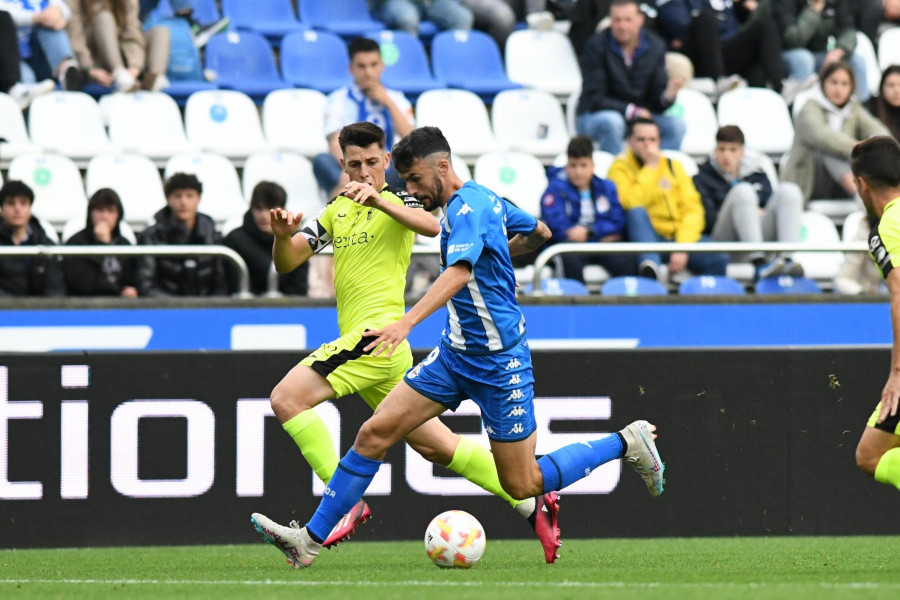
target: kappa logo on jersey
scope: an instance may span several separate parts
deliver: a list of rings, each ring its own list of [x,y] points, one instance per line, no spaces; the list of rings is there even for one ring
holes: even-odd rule
[[[460,209],[457,213],[457,216],[463,216],[474,211],[468,204],[464,203]]]
[[[490,196],[490,198],[493,202],[493,211],[498,214],[502,211],[502,205],[501,201],[494,196]]]
[[[517,385],[521,383],[521,378],[519,374],[515,374],[513,375],[512,375],[510,380],[507,385]]]
[[[516,423],[509,432],[511,434],[517,434],[522,433],[524,432],[524,428],[522,424],[520,423]]]
[[[507,416],[510,417],[517,417],[525,414],[526,413],[525,409],[520,406],[516,406],[511,410]]]
[[[521,365],[520,361],[517,360],[519,359],[513,358],[508,363],[505,368],[505,370],[508,370],[520,367]]]
[[[514,400],[518,400],[524,398],[524,394],[518,389],[517,389],[512,392],[511,393],[507,399],[507,401]]]

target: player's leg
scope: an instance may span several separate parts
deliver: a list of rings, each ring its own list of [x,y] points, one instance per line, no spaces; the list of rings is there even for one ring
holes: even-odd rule
[[[900,414],[893,417],[889,415],[882,423],[877,422],[881,407],[879,403],[869,420],[859,442],[856,452],[857,463],[861,470],[873,476],[877,481],[891,485],[900,489]]]

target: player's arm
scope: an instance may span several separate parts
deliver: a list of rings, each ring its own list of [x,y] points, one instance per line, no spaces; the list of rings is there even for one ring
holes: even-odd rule
[[[527,235],[517,234],[508,241],[510,256],[515,256],[532,252],[540,247],[547,242],[551,238],[552,234],[546,224],[538,220],[537,225],[533,231]]]
[[[890,269],[886,281],[890,294],[890,305],[893,340],[891,367],[890,374],[881,396],[881,409],[878,419],[878,423],[882,422],[889,416],[896,416],[898,408],[898,399],[900,399],[900,267]]]
[[[439,221],[426,211],[421,208],[422,204],[409,195],[410,201],[403,204],[397,204],[385,199],[371,184],[352,181],[346,185],[344,195],[363,205],[375,208],[383,212],[408,229],[420,235],[434,237],[440,234],[441,228]]]
[[[426,294],[399,320],[390,324],[379,330],[368,332],[366,335],[376,338],[363,349],[367,352],[373,349],[372,355],[376,356],[384,351],[389,358],[397,347],[409,334],[412,328],[448,302],[453,296],[467,284],[471,276],[471,267],[468,262],[461,261],[446,268],[436,280]]]

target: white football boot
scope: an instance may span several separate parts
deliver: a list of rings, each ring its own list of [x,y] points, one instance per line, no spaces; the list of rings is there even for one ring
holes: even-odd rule
[[[312,540],[305,527],[301,528],[296,521],[292,521],[289,527],[278,524],[260,513],[252,513],[251,522],[256,530],[260,533],[264,540],[279,549],[285,556],[289,565],[296,569],[306,568],[312,565],[318,555],[321,545]]]
[[[663,491],[664,481],[663,477],[664,466],[654,442],[656,427],[645,420],[638,420],[629,425],[619,432],[625,439],[627,446],[624,458],[643,479],[651,495],[657,498]]]

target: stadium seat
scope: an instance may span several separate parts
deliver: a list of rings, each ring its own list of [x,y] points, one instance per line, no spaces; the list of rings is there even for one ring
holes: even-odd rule
[[[567,127],[570,137],[578,135],[576,126],[577,116],[576,111],[580,99],[581,91],[579,90],[573,93],[565,100],[565,114]]]
[[[295,14],[291,0],[266,0],[251,2],[244,0],[221,0],[222,11],[225,16],[229,17],[231,28],[243,31],[252,31],[266,37],[273,45],[277,46],[285,35],[297,31],[307,29],[298,20]]]
[[[693,276],[682,282],[679,287],[678,293],[682,295],[744,295],[746,292],[743,286],[737,281],[728,277],[720,276]]]
[[[754,149],[772,155],[779,156],[790,150],[793,141],[794,131],[790,113],[781,95],[769,89],[748,87],[725,92],[719,99],[717,108],[719,125],[738,125],[745,135],[745,144],[747,148]]]
[[[243,196],[235,168],[229,160],[221,155],[209,153],[185,153],[171,157],[165,166],[165,180],[177,172],[195,174],[204,186],[199,210],[213,218],[219,225],[231,218],[242,215],[248,208]]]
[[[324,110],[327,99],[323,93],[312,89],[291,89],[272,92],[265,99],[262,110],[262,125],[266,139],[280,151],[294,152],[310,157],[329,151],[324,131]]]
[[[221,88],[239,91],[260,102],[270,91],[291,87],[279,75],[272,48],[263,36],[252,32],[241,32],[231,31],[214,35],[205,48],[205,68],[214,71],[216,75],[215,83]]]
[[[502,146],[494,136],[486,108],[482,100],[474,93],[464,90],[432,90],[422,94],[416,104],[417,125],[422,126],[429,125],[439,127],[447,139],[453,152],[467,160],[473,160],[483,153],[501,150]]]
[[[442,31],[434,37],[431,50],[432,62],[435,76],[446,83],[449,87],[467,90],[477,94],[486,102],[490,103],[495,95],[504,90],[521,88],[520,85],[509,80],[505,72],[497,43],[488,34],[478,31],[457,31]]]
[[[807,204],[807,210],[814,213],[818,213],[826,216],[836,225],[841,225],[849,214],[863,207],[861,203],[857,198],[838,198],[834,199],[824,198],[813,198]]]
[[[101,101],[101,108],[108,105],[109,113],[109,135],[111,140],[125,152],[134,152],[155,160],[160,168],[170,156],[179,153],[197,150],[187,139],[182,121],[181,113],[175,101],[166,94],[158,92],[137,92],[132,94],[112,94]]]
[[[849,214],[844,221],[841,230],[841,237],[842,241],[847,242],[856,241],[861,228],[870,229],[867,219],[867,212],[864,210],[858,210]]]
[[[316,217],[325,205],[325,199],[321,194],[312,170],[312,164],[307,158],[291,153],[259,153],[248,157],[243,169],[243,193],[245,202],[249,205],[254,187],[261,181],[270,181],[280,184],[287,192],[287,210],[295,213],[302,213],[305,220]]]
[[[516,150],[532,154],[546,162],[550,161],[559,153],[565,151],[569,141],[564,115],[559,102],[551,93],[540,90],[524,89],[502,91],[495,97],[491,112],[494,133],[499,142],[512,150]]]
[[[337,35],[324,31],[305,31],[289,34],[284,38],[280,51],[280,58],[285,80],[292,86],[312,89],[327,94],[339,88],[350,84],[352,80],[348,70],[349,66],[349,57],[346,43]]]
[[[544,167],[539,160],[532,155],[520,152],[512,151],[508,152],[492,152],[483,154],[477,159],[474,169],[474,179],[495,193],[509,200],[521,209],[534,216],[539,217],[541,213],[541,197],[548,183]]]
[[[0,93],[0,136],[4,141],[0,142],[0,165],[6,167],[11,159],[23,154],[40,152],[39,147],[31,141],[28,134],[22,112],[16,100],[4,93]]]
[[[860,55],[866,63],[866,76],[870,93],[874,96],[879,95],[879,90],[882,73],[874,47],[869,37],[860,31],[857,31],[857,44],[854,53]]]
[[[900,64],[900,27],[893,27],[882,32],[878,41],[878,59],[880,72],[883,72],[888,66]],[[880,82],[880,73],[877,80]]]
[[[674,160],[680,163],[688,176],[693,177],[700,171],[696,161],[688,154],[682,151],[672,150],[663,150],[662,154],[670,160]]]
[[[300,21],[316,29],[330,31],[346,39],[364,35],[373,31],[384,29],[383,23],[374,19],[370,14],[367,0],[300,0],[299,5]]]
[[[455,172],[462,179],[463,183],[472,179],[471,171],[465,161],[461,157],[454,153],[455,154],[451,154],[451,163]]]
[[[665,287],[657,281],[643,277],[624,276],[609,278],[603,285],[601,289],[601,294],[608,296],[630,296],[653,295],[667,295],[667,291]]]
[[[589,295],[589,290],[582,282],[575,279],[565,278],[554,278],[545,278],[541,280],[541,289],[544,294],[550,296],[566,296]],[[529,283],[524,286],[523,292],[527,294],[533,293],[533,284]]]
[[[831,281],[837,273],[843,260],[843,254],[839,252],[797,252],[792,256],[795,261],[803,266],[805,276],[810,279]],[[840,236],[832,220],[823,214],[810,211],[802,213],[800,243],[836,243],[840,241]]]
[[[760,279],[755,286],[755,292],[761,295],[784,294],[815,294],[822,293],[822,289],[813,280],[806,277],[793,277],[785,275],[786,276],[771,277]]]
[[[62,244],[67,243],[70,238],[77,233],[86,228],[87,224],[87,216],[83,217],[76,217],[71,219],[65,223],[62,229],[62,234],[59,238]],[[133,245],[137,244],[136,234],[131,226],[125,221],[121,221],[119,225],[120,234]]]
[[[218,21],[222,16],[217,5],[216,0],[191,0],[190,4],[192,9],[192,17],[196,23],[207,25]],[[156,18],[169,18],[175,16],[169,0],[160,0],[151,14]]]
[[[33,215],[51,222],[54,227],[60,227],[70,219],[78,217],[86,220],[87,212],[87,202],[83,182],[78,167],[70,158],[55,154],[24,154],[12,160],[7,176],[8,180],[21,180],[33,189],[35,196]]]
[[[368,35],[380,44],[382,58],[385,64],[385,70],[382,76],[382,82],[386,87],[402,91],[413,103],[421,93],[429,90],[446,88],[445,84],[434,77],[430,69],[425,49],[421,41],[408,33],[401,31],[394,31],[385,30]]]
[[[685,87],[678,92],[676,106],[680,106],[683,111],[683,117],[686,127],[686,133],[682,141],[681,150],[694,157],[706,157],[714,150],[716,142],[715,137],[719,126],[715,110],[707,96],[696,90]]]
[[[523,86],[543,90],[565,99],[582,88],[582,76],[577,56],[567,36],[557,31],[539,31],[532,28],[513,32],[507,39],[505,47],[505,65],[507,74],[510,80]]]
[[[594,163],[594,174],[602,178],[606,178],[610,167],[615,159],[615,156],[608,152],[598,150],[594,150],[592,156]],[[553,161],[553,166],[558,167],[562,167],[566,166],[568,159],[567,152],[562,152],[555,157]]]
[[[221,154],[238,161],[256,152],[268,151],[273,148],[264,138],[257,109],[252,100],[241,92],[221,90],[217,91],[198,92],[189,98],[185,111],[185,126],[187,135],[190,142],[205,151]]]
[[[816,91],[816,87],[814,86],[800,92],[795,96],[794,101],[791,107],[791,116],[794,121],[796,119],[803,107]]]
[[[85,93],[60,91],[38,97],[32,102],[29,112],[29,129],[32,141],[46,151],[61,154],[73,159],[80,165],[86,165],[87,160],[98,154],[119,152],[118,148],[112,144],[107,136],[98,103]]]
[[[125,154],[121,155],[100,155],[93,158],[88,164],[85,177],[85,186],[88,198],[101,188],[110,188],[117,192],[123,204],[124,216],[131,223],[140,226],[150,221],[155,213],[166,205],[166,201],[158,169],[150,159],[136,154]]]
[[[779,177],[773,161],[768,155],[758,151],[750,149],[745,149],[745,156],[757,162],[769,180],[773,187],[779,183]]]

